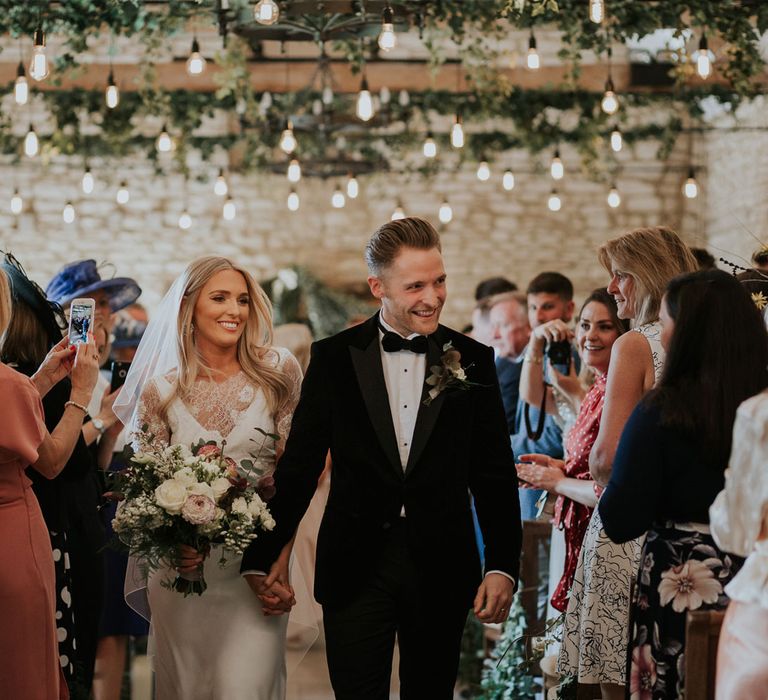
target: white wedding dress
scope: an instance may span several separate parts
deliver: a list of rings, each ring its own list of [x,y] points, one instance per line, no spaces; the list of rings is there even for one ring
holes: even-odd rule
[[[214,546],[204,563],[204,575],[207,587],[203,594],[186,596],[161,585],[175,579],[176,571],[168,568],[154,571],[148,576],[147,589],[153,631],[156,697],[161,700],[284,700],[286,687],[285,644],[288,616],[264,617],[260,602],[240,574],[241,557],[229,554],[224,568],[219,565],[221,546]],[[156,377],[149,382],[140,400],[136,425],[140,429],[144,424],[156,443],[192,445],[200,440],[226,441],[225,454],[239,463],[258,450],[264,437],[255,428],[280,435],[276,453],[281,454],[299,394],[302,373],[295,358],[285,349],[275,348],[276,362],[291,379],[292,395],[285,408],[275,416],[270,414],[263,392],[253,386],[242,371],[221,383],[198,379],[190,396],[174,398],[167,410],[167,421],[160,416],[161,405],[171,392],[173,375]],[[275,449],[265,449],[259,459],[262,476],[271,475],[275,465]]]

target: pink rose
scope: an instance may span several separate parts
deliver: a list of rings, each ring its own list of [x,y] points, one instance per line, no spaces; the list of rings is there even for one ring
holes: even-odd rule
[[[273,476],[270,475],[260,478],[256,488],[257,492],[263,501],[268,501],[273,498],[276,492],[275,484]]]
[[[216,512],[216,507],[214,501],[208,496],[193,494],[187,497],[181,510],[181,514],[184,519],[193,524],[198,525],[209,523],[215,518]]]

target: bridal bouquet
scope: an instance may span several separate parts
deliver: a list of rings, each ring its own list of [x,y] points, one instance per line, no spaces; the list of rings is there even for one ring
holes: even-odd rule
[[[226,564],[225,552],[240,556],[250,542],[257,537],[257,529],[272,530],[275,522],[259,492],[259,486],[266,499],[271,483],[258,484],[240,475],[236,463],[223,452],[227,443],[200,442],[188,448],[183,445],[153,448],[134,453],[128,448],[129,466],[118,475],[115,489],[124,497],[112,524],[115,532],[131,553],[142,558],[151,571],[178,560],[179,545],[189,545],[207,556],[213,543],[223,544],[219,566]],[[195,574],[179,574],[175,581],[162,583],[186,595],[193,593],[202,594],[206,587],[201,565]],[[254,460],[243,460],[241,466],[248,475],[254,470]],[[141,444],[152,445],[152,436],[146,436]],[[278,437],[259,430],[267,438],[274,439]]]

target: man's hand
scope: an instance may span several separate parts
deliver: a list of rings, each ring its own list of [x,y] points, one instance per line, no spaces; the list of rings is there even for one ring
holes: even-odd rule
[[[296,602],[293,589],[289,585],[273,580],[271,576],[259,574],[247,574],[243,577],[262,603],[264,616],[270,616],[281,615],[289,612]]]
[[[513,581],[503,575],[495,573],[488,573],[479,587],[474,602],[474,613],[479,621],[485,623],[501,623],[507,619],[513,594]]]

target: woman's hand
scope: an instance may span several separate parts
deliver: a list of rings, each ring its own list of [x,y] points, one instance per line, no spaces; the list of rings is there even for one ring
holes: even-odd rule
[[[70,346],[68,337],[65,337],[50,350],[37,371],[31,378],[42,398],[49,390],[71,372],[74,362],[76,347]]]
[[[87,342],[78,346],[71,374],[72,389],[71,394],[72,400],[84,404],[88,404],[98,377],[99,367],[99,354],[95,344],[93,335],[89,332]]]
[[[565,341],[570,342],[574,336],[574,332],[561,319],[555,319],[537,327],[533,331],[533,336],[541,347],[542,346],[554,342],[561,342]]]
[[[564,471],[564,461],[541,454],[525,454],[518,457],[522,462],[516,464],[518,477],[534,488],[557,493],[557,486],[566,477]]]
[[[175,565],[176,570],[181,573],[192,573],[198,570],[206,556],[193,547],[186,545],[179,545],[179,555]]]
[[[567,375],[560,373],[548,360],[548,367],[549,377],[552,385],[574,405],[577,411],[586,393],[586,392],[577,375],[574,362],[569,362],[569,372]]]

